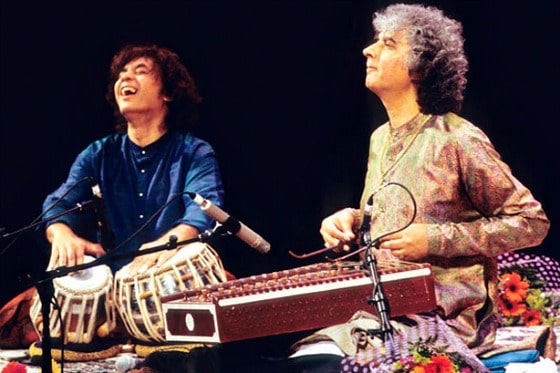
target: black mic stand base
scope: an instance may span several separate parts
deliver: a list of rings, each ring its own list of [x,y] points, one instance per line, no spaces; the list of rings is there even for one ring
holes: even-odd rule
[[[36,288],[41,301],[41,309],[43,320],[42,340],[41,371],[43,373],[52,373],[52,352],[51,354],[52,345],[50,331],[50,310],[51,302],[54,296],[54,287],[52,279],[47,280],[36,284]]]
[[[393,336],[393,330],[389,316],[389,306],[382,289],[379,274],[378,275],[377,259],[372,251],[372,247],[376,247],[375,243],[371,243],[367,245],[366,253],[363,266],[368,269],[372,280],[373,286],[372,296],[368,298],[368,303],[373,304],[380,319],[380,329],[368,331],[372,334],[380,335],[383,341],[391,340]]]

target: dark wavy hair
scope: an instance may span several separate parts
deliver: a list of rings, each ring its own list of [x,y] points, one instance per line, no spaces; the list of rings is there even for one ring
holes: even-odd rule
[[[403,30],[407,33],[407,39],[411,47],[411,53],[407,61],[409,72],[418,90],[418,103],[422,112],[426,114],[442,114],[448,112],[460,112],[467,81],[468,62],[464,50],[464,39],[462,35],[463,29],[461,23],[444,15],[442,11],[434,7],[417,4],[393,4],[380,11],[373,13],[373,27],[376,32]]]
[[[109,81],[107,89],[106,98],[113,110],[116,122],[115,127],[118,133],[126,133],[127,122],[120,112],[114,94],[114,86],[124,66],[133,60],[142,57],[151,59],[158,71],[162,84],[162,93],[172,100],[167,102],[168,112],[165,121],[168,130],[189,129],[198,121],[198,105],[202,100],[193,79],[177,54],[168,49],[151,44],[131,44],[125,46],[116,53],[112,59],[109,74]]]

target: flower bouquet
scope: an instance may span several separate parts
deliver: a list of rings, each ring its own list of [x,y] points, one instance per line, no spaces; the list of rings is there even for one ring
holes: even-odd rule
[[[498,306],[502,321],[503,326],[522,326],[545,325],[553,325],[558,322],[560,306],[560,294],[557,292],[552,292],[542,291],[546,283],[538,274],[538,270],[534,268],[517,265],[514,264],[502,270],[499,280],[499,291]]]
[[[393,363],[393,368],[392,372],[397,373],[472,373],[477,372],[465,360],[459,352],[447,352],[445,347],[436,345],[436,337],[432,337],[425,341],[421,340],[411,344],[409,349],[410,355],[401,358]]]

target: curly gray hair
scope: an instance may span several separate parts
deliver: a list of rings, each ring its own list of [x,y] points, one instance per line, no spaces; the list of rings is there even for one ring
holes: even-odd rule
[[[423,113],[428,114],[440,114],[460,111],[463,100],[463,94],[467,81],[468,62],[464,50],[464,41],[461,23],[444,15],[443,11],[434,7],[417,4],[394,4],[374,13],[372,22],[375,32],[404,30],[411,48],[411,52],[407,62],[410,75],[414,77],[414,82],[418,90],[418,103]]]

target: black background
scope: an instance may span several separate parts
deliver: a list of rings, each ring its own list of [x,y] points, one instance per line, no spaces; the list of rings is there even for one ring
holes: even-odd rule
[[[194,77],[204,98],[202,122],[193,133],[211,143],[217,152],[226,192],[225,209],[267,239],[273,247],[267,255],[260,254],[234,237],[222,238],[216,245],[226,267],[238,277],[308,264],[291,258],[287,251],[306,252],[322,247],[319,229],[322,218],[342,207],[357,206],[363,184],[370,131],[387,119],[379,102],[364,86],[365,60],[361,52],[371,39],[371,13],[389,3],[385,1],[146,1],[106,3],[91,1],[59,2],[3,1],[1,7],[1,49],[0,226],[10,233],[29,224],[39,214],[43,198],[62,182],[75,156],[90,142],[112,132],[112,116],[104,99],[110,57],[126,42],[151,41],[176,50]],[[555,225],[559,214],[557,192],[559,188],[557,143],[558,109],[558,6],[556,1],[430,1],[464,24],[467,51],[470,61],[469,83],[462,113],[486,132],[518,178],[529,187],[544,206],[553,224],[543,245],[530,250],[557,258],[558,235]],[[1,256],[2,301],[18,292],[30,267],[37,266],[39,255],[33,241],[27,233]],[[3,239],[0,248],[4,248],[9,240]]]

